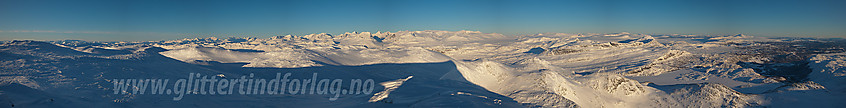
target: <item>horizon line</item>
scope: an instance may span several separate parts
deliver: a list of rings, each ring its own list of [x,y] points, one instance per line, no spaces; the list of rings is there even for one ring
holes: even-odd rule
[[[758,37],[775,38],[804,38],[827,39],[846,39],[843,37],[812,37],[790,36],[768,36],[750,35],[746,33],[732,33],[734,34],[726,33],[692,33],[688,34],[670,33],[655,33],[633,32],[628,31],[614,32],[607,32],[603,33],[597,32],[547,32],[525,33],[506,34],[494,32],[484,32],[476,30],[459,30],[455,31],[449,30],[401,30],[393,32],[391,31],[378,31],[374,32],[370,31],[359,31],[355,30],[341,33],[330,33],[326,32],[314,33],[307,33],[300,35],[291,33],[283,34],[274,34],[270,32],[260,33],[256,32],[255,34],[272,34],[274,35],[265,35],[261,36],[253,35],[242,35],[240,36],[228,34],[250,34],[248,33],[168,33],[146,32],[118,32],[96,31],[66,31],[44,30],[0,30],[0,33],[48,33],[71,34],[159,34],[182,35],[183,38],[152,40],[102,40],[80,39],[73,39],[69,38],[59,39],[30,39],[22,38],[0,39],[0,41],[19,41],[17,40],[50,41],[79,40],[89,42],[144,42],[159,41],[178,40],[187,39],[218,38],[271,38],[277,36],[284,36],[288,35],[295,36],[300,36],[322,34],[343,34],[354,33],[358,34],[367,32],[368,33],[392,33],[407,32],[430,31],[438,31],[453,32],[470,31],[485,34],[497,34],[505,36],[517,36],[515,37],[552,33],[577,34],[588,34],[593,35],[606,34],[625,33],[643,35],[648,35],[652,36],[657,35],[681,35],[704,36],[725,36],[742,35]]]

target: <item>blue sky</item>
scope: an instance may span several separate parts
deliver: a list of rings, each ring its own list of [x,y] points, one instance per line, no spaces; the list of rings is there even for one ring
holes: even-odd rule
[[[530,34],[545,32],[584,33],[598,33],[625,32],[652,34],[698,34],[713,35],[736,34],[740,33],[760,36],[781,37],[846,37],[846,1],[828,0],[603,0],[579,1],[557,0],[553,1],[533,0],[376,0],[359,1],[343,0],[334,1],[312,0],[264,1],[235,0],[231,1],[197,0],[77,0],[0,0],[0,40],[27,39],[46,40],[69,39],[92,40],[127,40],[131,41],[162,40],[201,37],[267,37],[290,34],[299,35],[315,33],[329,33],[334,34],[356,31],[375,31],[458,30],[470,30],[511,35]]]

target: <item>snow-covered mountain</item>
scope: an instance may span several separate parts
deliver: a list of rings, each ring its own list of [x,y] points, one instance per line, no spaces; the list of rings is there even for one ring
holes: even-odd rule
[[[290,35],[267,38],[201,38],[161,41],[137,42],[90,42],[74,40],[54,41],[7,41],[0,44],[0,106],[27,107],[587,107],[591,108],[606,107],[783,107],[805,106],[846,107],[846,83],[844,67],[846,42],[842,39],[771,38],[742,35],[716,36],[682,35],[654,35],[626,33],[584,34],[547,33],[513,36],[475,31],[429,31],[369,32],[353,32],[336,35],[323,33],[300,36]],[[172,100],[175,95],[157,95],[115,90],[117,79],[185,79],[190,75],[199,74],[217,78],[235,79],[244,77],[273,79],[278,73],[291,73],[292,77],[305,79],[315,77],[331,79],[372,79],[375,87],[370,94],[342,93],[335,100],[332,94],[248,94],[212,95],[190,94],[179,100]],[[351,84],[330,88],[348,91],[356,90]],[[129,88],[141,88],[132,84]]]

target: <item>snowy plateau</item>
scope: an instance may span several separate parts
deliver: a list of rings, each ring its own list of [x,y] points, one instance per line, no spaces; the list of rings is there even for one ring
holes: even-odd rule
[[[44,41],[17,40],[0,42],[0,107],[44,108],[67,107],[323,107],[583,107],[589,108],[700,107],[846,107],[846,40],[817,38],[774,38],[743,35],[712,36],[698,35],[654,35],[625,33],[584,33],[580,34],[548,33],[514,36],[474,31],[428,31],[370,32],[356,32],[340,34],[320,34],[275,36],[270,38],[200,38],[160,41],[124,42],[95,42],[75,40]],[[140,78],[185,79],[192,73],[224,78],[239,78],[252,74],[261,78],[272,78],[278,73],[292,73],[291,77],[306,79],[317,73],[319,78],[338,79],[372,79],[376,84],[371,94],[342,94],[335,100],[330,100],[334,95],[300,94],[247,95],[186,95],[180,101],[173,100],[174,95],[160,95],[133,93],[116,93],[114,79]],[[336,88],[346,90],[351,89],[347,84]]]

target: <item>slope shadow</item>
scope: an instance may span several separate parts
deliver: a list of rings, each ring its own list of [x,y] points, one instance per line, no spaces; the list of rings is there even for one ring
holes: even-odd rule
[[[745,68],[752,68],[755,72],[760,74],[766,77],[780,77],[785,79],[780,82],[791,83],[795,83],[805,81],[807,80],[807,76],[812,72],[812,69],[808,66],[809,62],[807,61],[797,61],[789,63],[780,63],[762,64],[751,62],[738,62],[737,64]]]
[[[223,63],[212,61],[207,61],[206,65],[200,65],[203,67],[224,72],[232,72],[230,76],[237,78],[244,76],[248,77],[252,73],[256,78],[273,79],[277,73],[284,74],[291,73],[291,78],[296,79],[308,79],[315,77],[318,79],[342,79],[345,84],[340,88],[344,90],[353,91],[351,86],[346,82],[356,79],[366,80],[371,79],[375,81],[376,86],[372,93],[364,95],[352,95],[345,99],[338,99],[345,102],[334,102],[332,103],[358,104],[354,107],[492,107],[500,107],[504,106],[517,107],[521,106],[517,102],[508,97],[491,92],[480,86],[474,84],[467,81],[456,68],[455,64],[451,61],[432,63],[394,63],[376,64],[356,66],[344,66],[323,64],[324,66],[307,67],[299,68],[279,68],[257,67],[241,67],[247,63]],[[378,83],[391,81],[408,77],[413,76],[412,78],[390,93],[386,99],[373,103],[366,103],[373,93],[382,91],[385,87]],[[472,95],[456,95],[465,93],[474,94]],[[349,107],[340,104],[337,106]],[[337,107],[334,104],[329,106]]]

